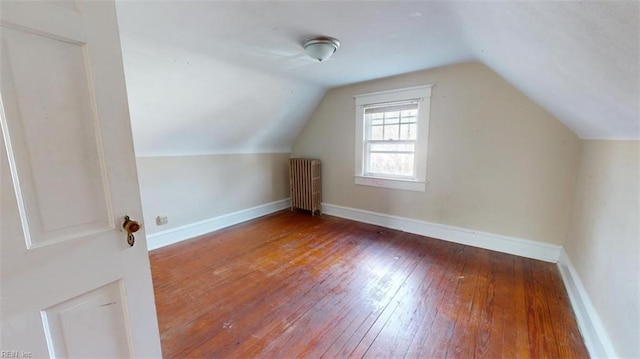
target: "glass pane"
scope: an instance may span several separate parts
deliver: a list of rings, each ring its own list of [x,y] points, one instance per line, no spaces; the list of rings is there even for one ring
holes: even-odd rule
[[[391,125],[389,126],[384,126],[384,140],[398,140],[399,138],[399,126],[397,125]]]
[[[417,109],[414,109],[410,110],[406,110],[401,112],[402,117],[412,117],[415,119],[416,115],[417,116],[418,111]]]
[[[374,173],[398,176],[413,176],[414,160],[414,154],[397,154],[375,153],[370,153],[369,160],[369,172]]]
[[[370,145],[370,151],[407,151],[414,152],[415,144],[411,143],[407,144],[407,143],[375,143]]]
[[[392,112],[390,113],[385,113],[385,124],[398,124],[399,122],[399,113],[397,112]]]
[[[401,124],[400,127],[400,139],[403,140],[416,140],[417,130],[416,124]]]
[[[373,140],[383,140],[383,126],[372,126],[371,129],[371,135],[370,139]]]
[[[371,120],[371,124],[374,125],[382,125],[383,123],[384,117],[384,113],[375,113],[377,114],[373,114],[369,115]]]
[[[401,118],[401,122],[404,123],[415,123],[416,121],[416,116],[408,116],[403,114],[403,116]]]

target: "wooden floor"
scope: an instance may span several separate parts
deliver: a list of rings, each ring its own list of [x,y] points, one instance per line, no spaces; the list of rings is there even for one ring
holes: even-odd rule
[[[166,358],[359,358],[363,357],[404,358],[486,357],[491,358],[581,358],[588,357],[557,268],[552,264],[451,243],[327,216],[314,216],[286,211],[223,230],[210,235],[150,252],[163,353]]]

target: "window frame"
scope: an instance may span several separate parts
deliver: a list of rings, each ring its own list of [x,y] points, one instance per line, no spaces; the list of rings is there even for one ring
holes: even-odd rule
[[[355,172],[355,184],[423,192],[426,190],[427,156],[429,128],[430,101],[433,84],[377,92],[361,94],[354,96],[356,109]],[[366,134],[368,127],[365,122],[365,108],[369,106],[406,102],[418,100],[418,114],[416,119],[417,133],[414,151],[414,176],[394,176],[367,172],[365,163],[368,159],[366,149],[368,144]]]

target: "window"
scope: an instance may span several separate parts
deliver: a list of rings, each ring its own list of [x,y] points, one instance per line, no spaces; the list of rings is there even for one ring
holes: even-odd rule
[[[415,179],[415,153],[417,138],[417,125],[418,103],[416,99],[412,101],[388,103],[381,105],[364,105],[364,124],[365,128],[364,141],[364,175],[396,178]]]
[[[366,94],[356,96],[356,159],[355,184],[419,191],[425,191],[426,173],[426,158],[428,134],[428,125],[431,85]]]

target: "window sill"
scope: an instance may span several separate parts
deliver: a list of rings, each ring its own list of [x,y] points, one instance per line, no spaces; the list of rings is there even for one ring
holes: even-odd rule
[[[374,177],[364,176],[354,176],[356,185],[361,185],[394,189],[406,190],[410,191],[425,192],[426,188],[426,182],[422,181],[405,180]]]

